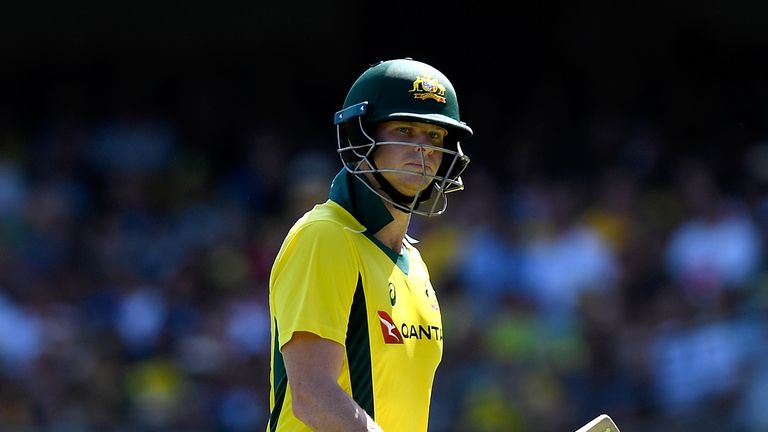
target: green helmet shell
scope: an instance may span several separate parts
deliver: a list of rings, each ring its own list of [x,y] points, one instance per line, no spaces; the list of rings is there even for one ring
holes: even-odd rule
[[[334,122],[338,124],[345,123],[351,118],[364,114],[365,121],[373,123],[388,120],[403,119],[437,124],[449,130],[449,135],[454,134],[455,139],[460,140],[472,136],[473,132],[471,128],[460,120],[459,106],[454,88],[448,78],[437,69],[425,63],[406,58],[385,61],[375,64],[358,77],[347,94],[342,110],[336,113]]]

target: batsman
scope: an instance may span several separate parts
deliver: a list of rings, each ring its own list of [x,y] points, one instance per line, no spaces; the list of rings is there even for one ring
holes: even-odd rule
[[[430,282],[429,272],[408,230],[412,215],[431,217],[446,211],[448,194],[465,188],[461,176],[469,162],[460,145],[474,134],[471,128],[461,120],[456,92],[447,77],[433,66],[408,58],[383,61],[371,66],[354,81],[334,119],[337,135],[337,152],[343,166],[331,183],[328,200],[309,209],[289,230],[273,264],[269,284],[271,328],[270,414],[267,431],[427,431],[434,376],[443,352],[443,328],[437,292]]]

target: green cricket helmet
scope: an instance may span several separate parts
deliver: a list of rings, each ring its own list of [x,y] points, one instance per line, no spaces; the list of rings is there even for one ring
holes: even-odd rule
[[[453,86],[446,76],[435,68],[425,63],[406,58],[378,62],[358,77],[347,94],[342,110],[337,112],[334,119],[337,129],[338,152],[346,169],[360,179],[375,193],[402,211],[429,216],[443,213],[448,205],[445,194],[464,189],[461,176],[470,160],[462,151],[460,141],[473,135],[472,129],[460,119],[458,101]],[[374,124],[390,120],[403,120],[435,124],[448,130],[442,147],[431,148],[444,154],[441,164],[435,175],[428,175],[425,170],[419,173],[394,169],[377,169],[373,159],[374,151],[381,145],[392,145],[423,146],[415,143],[377,141],[371,132]],[[429,186],[415,196],[407,196],[399,192],[382,176],[382,172],[395,172],[422,176]],[[365,173],[371,173],[385,193],[383,194],[366,180]]]

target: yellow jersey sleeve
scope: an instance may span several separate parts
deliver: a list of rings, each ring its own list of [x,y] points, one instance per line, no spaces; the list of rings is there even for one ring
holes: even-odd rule
[[[294,333],[300,331],[309,332],[344,345],[345,341],[350,310],[359,275],[358,260],[344,226],[334,221],[326,220],[313,220],[297,226],[287,237],[276,259],[271,284],[273,307],[278,330],[280,348],[291,339]]]

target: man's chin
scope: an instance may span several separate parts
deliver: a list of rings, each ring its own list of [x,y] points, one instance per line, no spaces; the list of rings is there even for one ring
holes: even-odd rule
[[[387,179],[391,186],[401,194],[412,198],[424,190],[429,186],[430,182],[418,172],[417,175],[402,174],[399,178],[387,178]]]
[[[418,186],[414,186],[406,188],[402,187],[396,188],[400,193],[408,197],[413,198],[417,195],[424,191],[426,189],[427,185],[416,185]]]

